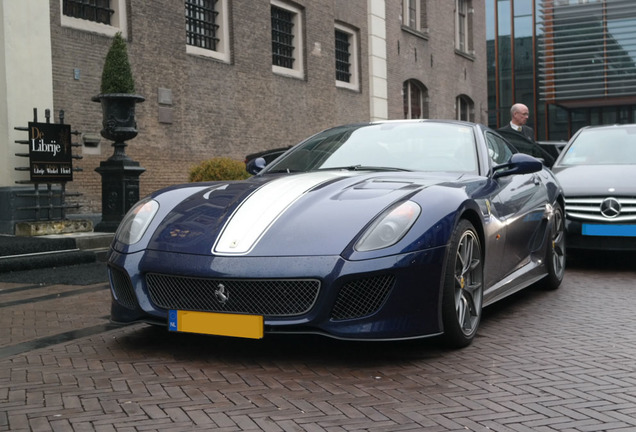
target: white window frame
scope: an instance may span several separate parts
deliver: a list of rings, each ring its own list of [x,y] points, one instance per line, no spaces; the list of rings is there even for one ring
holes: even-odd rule
[[[402,24],[406,27],[420,32],[424,31],[421,21],[421,0],[416,0],[415,3],[416,8],[415,15],[416,13],[415,22],[415,27],[410,26],[410,11],[409,4],[410,0],[403,0],[403,11]]]
[[[112,37],[120,31],[125,40],[127,36],[127,19],[126,0],[111,0],[111,7],[113,10],[113,14],[111,17],[111,25],[96,22],[64,15],[63,10],[63,0],[59,0],[60,6],[61,26],[104,35]]]
[[[428,90],[422,83],[415,79],[407,79],[403,84],[403,89],[406,82],[407,86],[407,93],[402,95],[404,99],[405,95],[406,96],[408,103],[407,102],[408,111],[406,119],[427,119],[429,115],[428,104],[429,103]],[[413,117],[411,97],[412,93],[411,89],[414,85],[417,89],[420,95],[420,107],[421,117]]]
[[[270,4],[276,7],[287,10],[293,14],[292,23],[293,21],[294,51],[294,64],[293,68],[288,68],[276,65],[272,65],[272,71],[277,74],[297,78],[304,79],[304,41],[303,36],[304,32],[303,25],[303,19],[302,10],[287,3],[277,0],[271,0]],[[270,30],[270,39],[271,37],[271,28]]]
[[[349,35],[350,51],[349,49],[350,61],[350,82],[341,81],[336,79],[335,83],[337,87],[344,88],[351,90],[359,91],[360,87],[359,78],[359,63],[358,59],[359,53],[359,39],[358,32],[352,28],[343,24],[335,23],[335,29]],[[334,68],[335,66],[335,60],[334,62]]]
[[[475,116],[474,101],[468,95],[462,94],[457,96],[455,101],[456,117],[457,120],[475,122]],[[461,117],[461,108],[463,103],[465,103],[467,108],[467,112],[468,118],[463,120]]]
[[[468,54],[473,55],[474,51],[472,48],[472,36],[471,32],[472,28],[471,21],[472,23],[472,14],[474,14],[474,10],[472,7],[472,0],[463,0],[465,5],[465,9],[463,17],[460,17],[460,10],[459,5],[461,0],[455,0],[455,47],[457,51]],[[464,27],[463,41],[460,37],[460,21],[463,21]],[[460,48],[463,42],[464,47]]]
[[[218,0],[216,4],[218,5],[217,25],[219,25],[218,33],[219,39],[216,50],[212,50],[186,44],[186,53],[189,54],[213,58],[230,64],[231,58],[229,23],[229,17],[228,0]]]

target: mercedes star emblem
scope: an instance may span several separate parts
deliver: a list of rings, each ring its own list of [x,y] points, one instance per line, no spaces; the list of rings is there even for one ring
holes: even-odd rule
[[[620,214],[621,210],[621,204],[616,198],[610,197],[602,201],[600,206],[600,210],[601,214],[607,218],[615,218]]]

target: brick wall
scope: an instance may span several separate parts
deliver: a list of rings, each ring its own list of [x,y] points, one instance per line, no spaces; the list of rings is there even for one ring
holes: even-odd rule
[[[138,93],[147,99],[136,107],[139,136],[128,142],[127,154],[147,169],[140,179],[140,196],[145,195],[158,188],[186,181],[189,167],[211,157],[224,156],[242,160],[247,153],[294,144],[304,137],[336,124],[369,120],[370,115],[368,69],[367,0],[299,0],[292,4],[304,10],[305,79],[284,77],[271,72],[270,0],[230,0],[230,29],[232,58],[229,64],[217,60],[186,54],[183,1],[171,0],[128,0],[128,48]],[[389,66],[389,118],[402,118],[402,81],[415,77],[428,87],[431,98],[431,118],[454,117],[454,98],[461,93],[469,95],[478,106],[486,106],[485,37],[476,30],[475,39],[485,46],[473,62],[455,54],[453,47],[453,1],[428,2],[431,27],[428,41],[415,37],[400,29],[401,1],[387,1],[387,35]],[[54,110],[65,109],[67,123],[77,130],[98,135],[101,128],[101,108],[90,98],[98,94],[103,61],[111,42],[109,37],[60,26],[60,1],[50,0],[53,60]],[[334,22],[344,23],[360,31],[360,92],[335,87],[334,65]],[[102,139],[99,151],[82,150],[84,158],[74,164],[84,169],[67,188],[82,193],[80,213],[101,213],[101,177],[93,170],[113,153],[110,143]],[[168,89],[172,96],[172,105],[159,104],[158,89]],[[172,123],[160,123],[160,111],[169,112]],[[74,79],[74,68],[80,71],[80,79]],[[478,12],[483,21],[483,7]]]
[[[389,103],[389,117],[394,118],[403,118],[402,84],[409,79],[419,80],[428,90],[429,100],[429,118],[446,119],[455,117],[455,98],[463,93],[468,96],[475,102],[475,122],[487,123],[486,111],[487,107],[485,24],[485,11],[482,2],[473,1],[473,39],[475,55],[471,58],[456,53],[454,48],[455,44],[455,1],[426,1],[426,23],[429,31],[425,37],[403,30],[401,24],[401,2],[387,2],[387,36]]]
[[[147,99],[136,108],[139,135],[128,143],[127,154],[147,169],[140,179],[140,196],[161,187],[186,181],[189,166],[218,155],[242,160],[247,153],[292,144],[309,135],[336,124],[369,119],[367,80],[362,83],[362,91],[356,92],[336,88],[334,73],[334,21],[342,20],[366,33],[366,0],[301,1],[294,3],[305,10],[305,80],[275,75],[271,68],[270,2],[266,0],[231,1],[232,62],[228,64],[212,59],[186,54],[183,2],[171,0],[131,0],[129,4],[128,31],[128,50],[138,93]],[[54,110],[65,109],[67,123],[85,133],[99,134],[101,127],[101,108],[90,98],[98,94],[103,60],[112,40],[107,37],[60,26],[60,1],[51,0],[52,43],[54,70]],[[76,162],[84,171],[76,174],[68,190],[83,192],[81,212],[101,212],[101,177],[93,170],[113,153],[110,143],[102,139],[99,155],[84,151],[84,159]],[[172,96],[172,106],[159,105],[158,89],[168,89]],[[160,123],[159,109],[171,111],[172,123]],[[366,39],[362,38],[361,56],[365,56]],[[74,79],[74,69],[80,69],[80,80]]]

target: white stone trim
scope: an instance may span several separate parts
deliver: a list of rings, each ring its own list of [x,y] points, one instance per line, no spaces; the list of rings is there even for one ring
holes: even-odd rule
[[[368,10],[369,53],[370,117],[370,121],[388,120],[388,79],[386,28],[386,15],[385,2],[374,0],[367,0]]]
[[[0,7],[0,27],[3,31],[0,42],[0,187],[16,187],[15,181],[29,180],[29,171],[16,171],[14,167],[30,165],[28,158],[18,157],[14,154],[28,152],[28,146],[14,142],[29,139],[25,131],[16,131],[14,127],[27,127],[29,121],[33,121],[33,108],[38,108],[38,121],[44,121],[45,109],[53,109],[53,74],[51,40],[50,5],[48,0],[30,0],[28,1],[3,1]],[[57,112],[50,115],[57,117]]]

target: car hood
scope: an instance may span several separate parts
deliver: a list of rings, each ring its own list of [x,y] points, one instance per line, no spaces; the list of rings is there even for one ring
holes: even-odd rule
[[[636,194],[636,166],[632,165],[581,165],[579,166],[565,166],[553,167],[553,171],[564,191],[565,197],[584,196],[630,195]]]
[[[234,256],[339,255],[375,217],[392,204],[422,191],[433,185],[457,181],[461,174],[431,175],[419,173],[368,173],[328,171],[282,176],[257,176],[242,182],[215,183],[190,195],[184,189],[182,201],[172,205],[172,209],[158,225],[147,246],[150,249],[193,254]],[[162,206],[162,195],[155,196]]]

